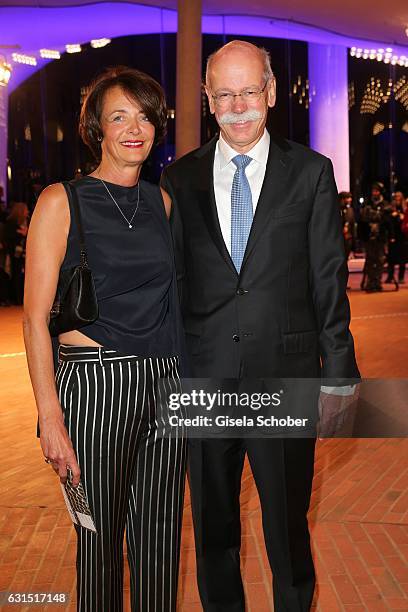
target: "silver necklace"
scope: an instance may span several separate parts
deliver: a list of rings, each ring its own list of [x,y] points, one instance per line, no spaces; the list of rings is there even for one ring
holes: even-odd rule
[[[137,202],[136,207],[130,219],[127,218],[120,207],[107,186],[103,180],[99,176],[99,179],[102,183],[122,216],[128,225],[128,229],[132,229],[133,225],[132,224],[134,218],[137,212],[139,206],[140,192],[140,182],[138,182],[138,191]]]

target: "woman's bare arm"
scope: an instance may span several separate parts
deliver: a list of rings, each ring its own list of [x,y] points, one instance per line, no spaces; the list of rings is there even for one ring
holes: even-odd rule
[[[67,464],[73,472],[73,485],[79,482],[80,472],[73,448],[66,429],[54,379],[54,370],[51,339],[48,328],[49,316],[57,288],[59,273],[65,254],[70,222],[69,208],[66,193],[62,184],[56,184],[44,189],[38,201],[30,225],[27,239],[23,325],[28,364],[39,416],[41,446],[45,457],[50,457],[54,469],[64,482],[67,477]]]

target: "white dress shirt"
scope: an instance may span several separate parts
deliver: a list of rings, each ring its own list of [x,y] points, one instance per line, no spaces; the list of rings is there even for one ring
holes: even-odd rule
[[[231,159],[240,154],[232,148],[221,135],[216,145],[214,161],[214,187],[217,210],[220,225],[223,238],[230,255],[231,253],[231,193],[233,178],[237,168]],[[245,173],[248,179],[252,195],[253,213],[255,214],[256,207],[258,202],[264,179],[269,151],[270,143],[270,136],[266,128],[261,138],[257,144],[245,154],[253,159],[245,169]]]
[[[233,178],[237,168],[231,159],[240,154],[231,147],[221,135],[216,145],[213,170],[215,197],[218,217],[222,234],[226,247],[231,255],[231,194]],[[244,170],[251,189],[254,216],[261,191],[265,175],[270,145],[270,135],[265,128],[263,135],[256,145],[245,154],[253,159]],[[355,385],[348,385],[342,387],[322,386],[321,390],[329,394],[347,396],[354,394]]]

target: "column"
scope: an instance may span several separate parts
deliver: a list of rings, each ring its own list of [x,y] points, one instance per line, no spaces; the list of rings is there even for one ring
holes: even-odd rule
[[[176,154],[177,158],[200,146],[201,118],[201,94],[202,72],[202,37],[201,30],[202,8],[202,0],[178,0],[177,64],[176,103]]]
[[[310,85],[311,99],[309,111],[310,143],[311,148],[329,157],[333,163],[337,186],[339,191],[348,191],[350,187],[349,134],[348,101],[347,48],[336,45],[331,45],[308,43],[308,73]]]
[[[3,198],[7,203],[7,166],[8,126],[8,86],[0,86],[0,185],[3,189]]]

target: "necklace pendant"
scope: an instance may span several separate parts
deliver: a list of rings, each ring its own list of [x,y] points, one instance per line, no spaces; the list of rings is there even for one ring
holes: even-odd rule
[[[99,177],[100,182],[101,181],[110,197],[117,208],[119,212],[127,224],[129,229],[133,228],[132,222],[137,212],[139,207],[140,197],[140,183],[138,182],[137,186],[138,190],[137,197],[137,204],[132,216],[131,216],[129,220],[124,214],[122,210],[117,202],[111,193],[104,181]]]

